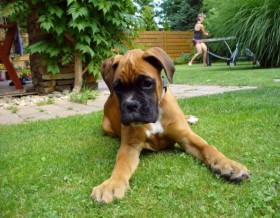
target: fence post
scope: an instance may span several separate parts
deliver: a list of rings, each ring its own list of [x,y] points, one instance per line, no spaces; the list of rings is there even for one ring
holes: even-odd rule
[[[164,49],[166,52],[167,48],[167,44],[166,33],[167,32],[163,31],[164,39]]]

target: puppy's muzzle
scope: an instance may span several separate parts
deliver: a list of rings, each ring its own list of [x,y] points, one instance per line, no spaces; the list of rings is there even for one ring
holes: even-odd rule
[[[124,101],[122,106],[125,110],[126,111],[129,113],[139,113],[140,106],[141,106],[139,102],[137,100],[131,99],[126,99],[128,100]]]
[[[133,123],[151,123],[156,122],[156,121],[158,117],[158,110],[157,106],[151,98],[149,102],[147,99],[142,99],[140,100],[136,98],[135,99],[131,98],[127,99],[122,101],[120,105],[121,117],[121,122],[125,125],[129,125]]]

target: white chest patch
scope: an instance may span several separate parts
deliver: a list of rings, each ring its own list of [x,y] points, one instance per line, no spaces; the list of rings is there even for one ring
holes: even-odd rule
[[[153,135],[158,134],[162,134],[164,131],[164,129],[160,121],[155,122],[157,123],[150,123],[149,126],[150,124],[150,129],[145,131],[145,132],[147,136],[147,137],[151,137]]]

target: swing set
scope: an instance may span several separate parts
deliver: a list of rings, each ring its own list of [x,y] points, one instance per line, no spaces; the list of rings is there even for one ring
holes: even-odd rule
[[[18,77],[13,65],[10,60],[10,53],[15,36],[16,32],[17,25],[14,23],[10,24],[0,24],[0,29],[7,29],[5,37],[3,41],[0,41],[0,63],[1,61],[4,65],[8,73],[8,74],[16,88],[17,89],[24,89],[24,88],[19,78]]]

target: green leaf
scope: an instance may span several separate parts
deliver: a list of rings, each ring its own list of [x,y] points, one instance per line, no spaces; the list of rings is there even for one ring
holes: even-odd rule
[[[75,49],[80,51],[84,54],[88,54],[92,57],[93,57],[95,53],[94,52],[90,47],[85,45],[81,43],[77,43],[75,47]]]
[[[86,25],[85,27],[84,23],[79,23],[78,22],[77,27],[79,31],[80,32],[85,29]]]
[[[98,63],[99,62],[97,62],[93,60],[92,59],[88,65],[88,69],[89,73],[90,73],[97,76],[99,72],[100,67]]]
[[[38,20],[39,23],[45,22],[46,18],[46,16],[45,15],[41,15]]]
[[[61,71],[59,71],[59,66],[56,64],[48,64],[47,68],[48,72],[51,72],[53,74],[57,74]]]
[[[49,13],[53,15],[55,15],[60,18],[61,18],[64,12],[61,8],[57,7],[50,7],[49,9]]]
[[[101,30],[98,28],[97,24],[93,22],[90,26],[91,28],[92,35],[94,35]]]
[[[64,27],[60,25],[56,25],[54,29],[58,36],[62,34],[64,31]]]
[[[79,15],[77,12],[79,8],[78,9],[79,5],[76,3],[75,3],[71,5],[67,11],[67,14],[71,15],[74,21]]]
[[[71,15],[73,20],[75,20],[80,17],[87,17],[89,14],[89,12],[87,8],[85,7],[80,7],[80,5],[79,4],[75,2],[75,4],[72,4],[69,9],[68,8],[67,14]]]
[[[81,35],[80,38],[81,41],[84,42],[86,42],[89,46],[91,42],[91,38],[87,35]]]
[[[48,43],[45,41],[40,41],[35,43],[34,43],[28,46],[27,51],[28,49],[28,52],[32,53],[30,54],[38,53],[42,54],[48,47]]]
[[[66,54],[62,56],[62,65],[66,65],[70,63],[73,59],[74,56],[73,53],[68,52],[67,54],[66,52]]]
[[[78,11],[79,15],[84,17],[88,16],[88,9],[85,7],[81,7]]]
[[[46,30],[48,33],[50,29],[51,28],[53,27],[53,23],[50,21],[44,21],[46,22],[42,22],[40,25],[41,28]]]
[[[50,57],[57,57],[60,53],[60,52],[59,48],[51,47],[49,47],[48,52],[50,55]]]
[[[67,6],[71,5],[74,1],[75,3],[75,0],[67,0]]]

